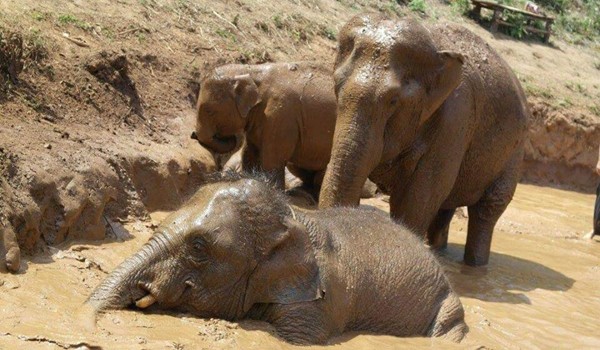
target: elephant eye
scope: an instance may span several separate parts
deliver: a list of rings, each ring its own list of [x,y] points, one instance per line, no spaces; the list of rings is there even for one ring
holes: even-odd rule
[[[204,104],[201,108],[206,115],[209,116],[213,116],[215,115],[215,111],[210,107],[208,105]]]
[[[193,242],[194,249],[198,251],[204,251],[206,248],[206,241],[202,238],[195,238]]]

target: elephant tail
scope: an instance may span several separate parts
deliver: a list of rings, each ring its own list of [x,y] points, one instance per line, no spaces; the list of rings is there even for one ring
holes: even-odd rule
[[[441,337],[459,343],[468,331],[468,327],[464,321],[464,310],[460,301],[456,293],[450,290],[446,295],[434,320],[428,332],[428,336],[433,337]]]

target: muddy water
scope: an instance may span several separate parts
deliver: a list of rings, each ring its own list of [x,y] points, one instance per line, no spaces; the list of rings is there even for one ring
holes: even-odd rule
[[[440,340],[420,338],[404,339],[386,336],[348,334],[333,340],[334,348],[344,349],[389,348],[407,347],[412,348],[511,348],[541,349],[558,348],[589,349],[600,348],[598,325],[600,318],[600,240],[589,241],[578,238],[590,229],[593,196],[521,184],[512,204],[497,226],[490,263],[486,268],[468,268],[460,263],[465,239],[466,219],[458,216],[453,221],[448,250],[440,258],[463,302],[470,331],[466,339],[459,346]],[[91,290],[106,274],[147,240],[151,233],[151,223],[138,222],[121,227],[115,225],[116,233],[128,231],[134,236],[123,242],[106,243],[101,245],[73,244],[26,261],[23,273],[16,275],[0,274],[0,348],[50,349],[83,346],[101,346],[108,349],[213,349],[217,348],[278,349],[294,348],[272,336],[272,328],[261,322],[230,323],[216,320],[204,320],[181,314],[149,314],[136,311],[117,311],[101,316],[94,328],[82,303]],[[383,208],[388,206],[380,200],[375,198],[364,203]]]

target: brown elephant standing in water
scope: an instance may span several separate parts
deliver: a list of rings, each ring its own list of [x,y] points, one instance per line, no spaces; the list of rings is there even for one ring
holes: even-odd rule
[[[227,65],[216,68],[212,74],[203,80],[198,98],[195,136],[202,145],[212,151],[221,154],[233,151],[244,133],[246,142],[242,156],[242,168],[247,171],[254,169],[271,173],[283,189],[284,183],[284,171],[286,164],[290,171],[307,185],[319,187],[330,157],[336,113],[336,101],[333,89],[333,81],[331,69],[312,62],[274,63],[256,65]]]
[[[137,253],[125,261],[94,290],[88,301],[96,310],[123,308],[135,303],[140,308],[174,308],[190,312],[202,317],[214,317],[231,320],[249,318],[271,322],[281,337],[290,342],[304,344],[326,342],[329,338],[347,331],[363,331],[402,336],[441,336],[459,342],[467,331],[462,305],[457,295],[451,288],[437,260],[409,230],[391,221],[387,215],[373,210],[345,208],[303,212],[292,207],[284,193],[264,181],[229,172],[203,186],[191,200],[162,223],[148,243]]]
[[[390,214],[419,233],[426,234],[430,245],[439,248],[446,247],[450,221],[457,206],[468,206],[469,215],[468,233],[464,259],[468,265],[484,265],[488,262],[493,230],[497,221],[511,200],[518,181],[523,154],[523,146],[529,112],[521,86],[507,63],[483,40],[464,28],[452,25],[425,26],[413,20],[390,21],[375,15],[359,15],[350,20],[340,31],[334,76],[338,110],[331,160],[327,169],[320,196],[320,208],[344,205],[358,205],[361,186],[368,177],[376,184],[390,193]]]

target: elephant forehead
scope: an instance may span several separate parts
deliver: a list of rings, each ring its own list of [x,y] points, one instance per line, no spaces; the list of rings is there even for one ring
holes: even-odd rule
[[[384,21],[375,24],[375,25],[370,22],[365,23],[363,27],[359,29],[359,34],[365,38],[379,46],[386,48],[392,46],[401,35],[405,27],[404,23],[398,22]]]
[[[164,230],[174,233],[184,234],[193,231],[194,228],[205,226],[213,220],[226,217],[232,214],[231,210],[235,207],[236,202],[248,196],[248,190],[243,188],[236,187],[216,188],[210,188],[211,186],[207,186],[208,188],[204,188],[199,191],[190,202],[167,218],[162,225]]]

